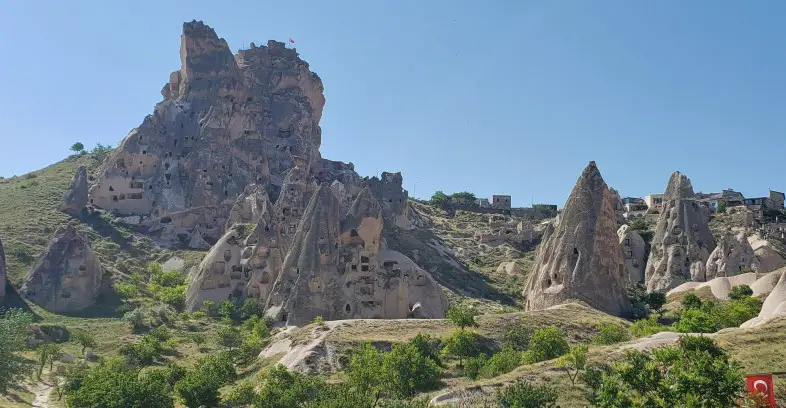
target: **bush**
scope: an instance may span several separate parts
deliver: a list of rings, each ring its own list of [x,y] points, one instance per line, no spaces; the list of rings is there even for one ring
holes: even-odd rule
[[[185,376],[176,384],[175,390],[181,401],[185,405],[190,408],[197,408],[201,406],[217,406],[220,398],[219,389],[235,380],[236,374],[231,357],[223,352],[219,354],[208,356],[200,360],[194,369],[187,372]]]
[[[568,353],[559,357],[555,365],[557,368],[561,368],[565,370],[571,382],[573,387],[575,387],[575,381],[579,374],[586,366],[588,347],[587,345],[578,345],[580,346],[571,347]]]
[[[745,298],[751,297],[753,294],[753,292],[749,285],[740,285],[732,287],[729,293],[728,297],[733,300],[739,300]]]
[[[479,377],[489,378],[510,372],[521,364],[521,353],[516,351],[511,348],[504,348],[504,349],[492,355],[485,363],[480,371]]]
[[[203,302],[201,310],[209,316],[212,316],[214,312],[216,309],[216,305],[214,301],[210,300],[205,300]]]
[[[257,299],[252,298],[248,298],[244,300],[244,301],[239,310],[240,316],[243,320],[248,319],[254,316],[261,316],[263,313],[262,307],[260,303]]]
[[[687,336],[681,338],[677,347],[669,347],[654,350],[651,354],[628,350],[623,360],[614,364],[610,373],[602,376],[600,383],[594,390],[596,396],[594,404],[600,408],[623,407],[727,407],[736,406],[735,401],[745,396],[743,376],[739,366],[729,360],[727,354],[708,337]]]
[[[437,338],[433,338],[429,335],[420,333],[411,339],[409,343],[416,347],[421,355],[431,359],[438,364],[441,365],[440,353],[441,345],[441,340]]]
[[[553,326],[548,326],[539,328],[535,331],[531,339],[529,347],[523,356],[523,362],[527,364],[548,360],[559,357],[569,351],[566,335],[561,329]]]
[[[678,322],[676,322],[673,326],[676,331],[684,333],[713,333],[719,330],[721,325],[716,315],[712,312],[692,307],[683,311]]]
[[[700,298],[693,292],[688,293],[682,298],[681,303],[684,309],[690,309],[699,308],[702,306],[702,302]]]
[[[240,346],[240,360],[243,364],[247,364],[255,360],[262,350],[264,344],[262,339],[256,332],[251,332],[244,337]]]
[[[233,315],[235,311],[235,307],[234,303],[230,301],[225,299],[219,304],[218,309],[218,314],[224,318],[228,318]]]
[[[512,348],[517,351],[525,351],[529,346],[530,339],[532,335],[532,329],[524,324],[523,320],[506,327],[503,339],[503,344],[507,347]]]
[[[196,311],[191,314],[191,318],[198,320],[207,317],[207,315],[205,312],[201,311]]]
[[[630,334],[625,328],[619,325],[610,323],[602,323],[599,328],[599,334],[593,337],[592,341],[594,344],[605,345],[610,345],[626,341],[630,339]]]
[[[440,368],[433,360],[422,355],[414,345],[408,343],[393,346],[391,352],[383,354],[381,370],[384,390],[390,397],[403,399],[412,397],[418,392],[430,391],[439,387],[442,372]]]
[[[137,374],[136,370],[131,369],[118,359],[112,359],[98,367],[87,370],[81,370],[68,378],[65,385],[66,405],[70,407],[128,407],[173,408],[174,404],[169,392],[166,381],[162,381],[162,370],[155,370],[150,372]]]
[[[137,287],[131,284],[121,283],[116,283],[114,286],[116,292],[121,298],[126,299],[134,298],[139,296],[139,291]]]
[[[476,198],[475,194],[465,191],[463,192],[459,192],[451,194],[450,199],[457,202],[465,202],[470,204],[474,203],[474,202]]]
[[[70,148],[70,150],[77,154],[80,154],[84,152],[84,144],[80,142],[75,142]]]
[[[630,332],[633,336],[638,338],[642,337],[646,337],[657,333],[670,330],[668,327],[659,323],[657,316],[650,316],[649,318],[636,321],[632,324],[630,328]]]
[[[124,314],[122,320],[131,324],[131,325],[134,330],[138,330],[144,326],[144,315],[141,309],[138,308]]]
[[[757,316],[761,310],[762,303],[759,299],[748,296],[746,297],[740,297],[723,305],[722,312],[721,325],[724,327],[736,327]]]
[[[557,393],[550,386],[534,386],[525,381],[520,381],[498,392],[497,397],[497,401],[501,408],[556,408]]]
[[[85,331],[75,331],[73,339],[82,347],[81,354],[84,355],[86,348],[92,348],[96,347],[97,343],[93,335]]]
[[[648,300],[648,295],[644,286],[640,283],[636,283],[627,286],[627,295],[631,303],[632,309],[632,314],[634,318],[639,319],[648,317],[650,310],[647,300]]]
[[[220,345],[227,348],[231,352],[233,348],[241,347],[243,341],[242,334],[237,327],[229,326],[222,326],[216,330],[217,342]]]
[[[488,359],[487,355],[482,353],[474,357],[471,357],[467,359],[464,365],[464,375],[471,379],[477,379],[480,375],[482,370]]]
[[[244,381],[235,385],[224,400],[225,403],[230,406],[247,406],[253,403],[257,395],[254,389],[254,384],[249,381]]]
[[[662,307],[666,304],[667,300],[666,293],[662,292],[651,292],[644,298],[644,302],[650,310],[654,311],[662,315]]]
[[[441,191],[436,191],[432,196],[430,202],[431,205],[442,209],[448,209],[450,204],[450,199],[445,193]]]
[[[452,356],[459,359],[459,367],[463,366],[463,359],[477,355],[479,351],[479,343],[477,335],[475,333],[465,330],[460,329],[456,331],[443,341],[444,345],[442,352],[447,355]]]
[[[171,288],[177,287],[185,284],[185,277],[179,272],[175,270],[171,270],[164,272],[157,272],[151,276],[151,283],[161,286]]]
[[[155,298],[176,309],[177,310],[181,310],[185,307],[186,293],[187,286],[183,285],[172,287],[159,286],[151,283],[150,288],[151,292],[154,294]]]

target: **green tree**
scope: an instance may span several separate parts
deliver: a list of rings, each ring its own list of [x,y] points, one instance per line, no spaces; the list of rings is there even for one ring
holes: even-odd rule
[[[717,212],[722,214],[726,213],[727,209],[727,205],[725,201],[720,200],[718,203],[717,208]]]
[[[243,320],[248,319],[254,316],[258,316],[262,315],[262,308],[259,301],[253,298],[246,298],[241,306],[239,310],[240,316]]]
[[[201,350],[202,346],[206,343],[206,337],[204,333],[191,333],[189,337],[192,342],[197,346],[197,348]]]
[[[50,365],[50,370],[52,370],[54,362],[59,358],[61,351],[61,346],[55,343],[45,343],[40,345],[36,349],[37,358],[39,366],[37,373],[37,377],[40,381],[44,367],[48,364]]]
[[[414,345],[407,343],[393,346],[390,352],[384,354],[381,368],[384,390],[388,396],[401,399],[411,398],[418,392],[427,391],[438,388],[442,372],[440,368],[433,360],[422,355]]]
[[[156,338],[149,335],[142,336],[142,337],[140,342],[135,344],[125,344],[119,348],[119,354],[125,358],[128,365],[135,367],[143,367],[152,365],[156,360],[160,358],[163,348],[161,342]]]
[[[530,339],[532,335],[532,329],[526,325],[523,319],[522,320],[507,327],[503,337],[503,342],[505,346],[510,347],[517,351],[525,351],[529,346]]]
[[[442,209],[446,209],[449,208],[450,202],[450,198],[444,192],[440,191],[436,191],[432,196],[430,202],[431,205]]]
[[[486,360],[480,371],[479,377],[489,378],[510,372],[520,365],[522,360],[521,353],[509,347],[505,347],[500,351],[494,354]]]
[[[176,383],[175,390],[181,402],[188,408],[198,408],[202,406],[211,407],[218,405],[220,398],[219,389],[235,380],[237,375],[233,365],[231,357],[226,353],[222,353],[205,357],[198,361],[194,369],[187,372],[181,380]]]
[[[650,309],[647,303],[648,295],[645,287],[640,283],[629,284],[627,288],[627,296],[631,303],[633,317],[637,319],[645,318],[650,314]]]
[[[527,382],[521,380],[516,383],[505,388],[497,393],[497,401],[500,407],[507,408],[556,408],[557,393],[550,387],[545,385],[541,386],[534,386]]]
[[[441,365],[440,353],[441,347],[441,340],[433,337],[427,334],[420,333],[413,338],[409,342],[417,348],[422,355],[435,361],[439,365]]]
[[[205,300],[202,305],[201,310],[207,314],[208,316],[212,316],[215,310],[215,302],[211,300]]]
[[[758,316],[762,306],[762,303],[759,299],[748,296],[746,297],[740,297],[730,301],[723,305],[720,318],[722,327],[734,327],[739,326],[746,321]]]
[[[462,202],[471,204],[475,202],[476,197],[474,193],[463,191],[464,192],[459,192],[451,194],[450,199],[457,202]]]
[[[464,375],[471,379],[476,379],[480,376],[483,369],[485,365],[489,358],[486,354],[482,353],[474,357],[468,358],[464,364]]]
[[[737,285],[732,288],[728,295],[729,299],[735,300],[739,300],[745,298],[753,296],[753,290],[747,285]]]
[[[74,152],[76,154],[80,154],[84,152],[84,144],[80,142],[75,142],[70,148],[70,150]]]
[[[569,352],[559,357],[556,362],[556,367],[564,370],[570,379],[573,387],[575,387],[575,381],[581,370],[585,369],[587,361],[588,345],[579,345],[570,348]]]
[[[83,370],[67,379],[65,387],[67,407],[94,407],[117,408],[136,407],[155,408],[173,408],[174,404],[165,381],[161,381],[161,370],[140,374],[126,366],[122,359],[110,359],[98,367],[87,370]]]
[[[27,332],[28,327],[32,322],[32,315],[24,312],[18,309],[10,309],[0,315],[0,394],[6,395],[10,387],[19,383],[30,371],[32,367],[33,363],[19,354],[27,348],[28,337]]]
[[[668,331],[669,329],[668,327],[659,323],[657,316],[651,316],[646,319],[637,320],[631,325],[630,330],[631,334],[637,338],[649,336],[659,332]]]
[[[600,384],[595,391],[597,397],[595,403],[599,408],[624,407],[640,408],[649,407],[679,407],[694,408],[727,407],[736,406],[735,401],[744,397],[745,390],[742,372],[737,364],[729,360],[728,355],[708,337],[688,336],[681,338],[677,347],[668,347],[654,350],[651,354],[628,350],[622,360],[614,364],[610,373],[603,376]]]
[[[241,347],[243,339],[241,331],[237,327],[231,326],[221,326],[216,332],[217,339],[217,343],[221,346],[226,347],[231,352],[233,348]]]
[[[81,331],[75,331],[73,339],[82,347],[81,353],[84,357],[85,351],[88,348],[95,348],[97,344],[95,339],[93,335],[88,332],[79,330]]]
[[[455,357],[459,359],[458,367],[463,367],[463,359],[477,355],[479,351],[479,342],[476,334],[470,331],[460,329],[457,330],[443,341],[444,344],[443,353],[447,355]]]
[[[627,329],[623,326],[611,323],[602,323],[599,328],[599,334],[593,337],[592,342],[596,344],[605,345],[609,345],[630,340],[630,335]]]
[[[702,305],[702,300],[693,292],[688,293],[682,298],[681,303],[684,309],[699,309]]]
[[[663,306],[667,303],[667,298],[666,293],[662,292],[651,292],[646,295],[644,301],[648,308],[662,316],[663,310]]]
[[[225,299],[219,304],[218,309],[218,314],[227,319],[229,319],[233,315],[235,311],[235,307],[234,303],[230,301]]]
[[[380,371],[383,361],[383,354],[369,343],[363,343],[360,347],[353,352],[351,356],[347,373],[348,384],[356,388],[361,392],[378,395],[382,387],[382,372]]]
[[[646,231],[650,229],[649,225],[645,220],[644,218],[636,218],[628,225],[631,230],[639,232],[640,231]]]
[[[235,385],[224,400],[227,406],[242,406],[244,407],[252,404],[256,400],[257,396],[254,383],[250,381],[242,381]]]
[[[539,327],[532,336],[528,350],[524,353],[523,358],[524,362],[529,364],[552,359],[561,356],[569,351],[569,347],[565,333],[559,328],[553,326]]]
[[[455,326],[463,330],[467,327],[476,327],[475,317],[477,313],[474,308],[461,305],[451,305],[446,314],[446,318]]]

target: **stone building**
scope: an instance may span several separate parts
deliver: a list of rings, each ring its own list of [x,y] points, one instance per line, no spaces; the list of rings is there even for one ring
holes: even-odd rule
[[[645,197],[645,202],[651,212],[656,212],[659,214],[662,208],[663,204],[664,194],[650,194]]]
[[[511,209],[511,195],[493,195],[491,204],[492,208],[501,209]]]
[[[784,193],[771,190],[769,190],[769,197],[773,202],[774,208],[777,209],[783,209],[784,207],[784,203],[786,196]]]

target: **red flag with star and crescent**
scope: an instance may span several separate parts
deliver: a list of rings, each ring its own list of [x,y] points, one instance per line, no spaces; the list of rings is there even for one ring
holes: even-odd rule
[[[771,374],[757,374],[746,376],[747,387],[750,394],[761,396],[761,401],[769,403],[771,408],[776,408],[773,384],[773,379]]]
[[[293,44],[295,43],[294,39],[290,37],[289,39],[289,43]]]

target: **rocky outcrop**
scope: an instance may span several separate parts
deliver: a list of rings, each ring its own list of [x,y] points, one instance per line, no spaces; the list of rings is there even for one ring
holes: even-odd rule
[[[0,243],[0,305],[5,301],[6,289],[6,261],[3,244],[1,240]]]
[[[748,241],[756,256],[756,258],[759,264],[759,272],[768,272],[773,271],[783,266],[786,264],[786,260],[776,248],[768,240],[764,239],[758,234],[755,234],[748,237]]]
[[[237,199],[251,183],[275,197],[284,187],[289,170],[297,166],[312,179],[315,174],[324,182],[359,180],[353,165],[321,159],[319,151],[321,140],[320,121],[325,100],[321,80],[298,55],[296,51],[279,42],[269,41],[266,46],[252,46],[233,55],[226,41],[218,37],[213,29],[199,21],[184,23],[181,41],[181,69],[172,73],[162,90],[163,99],[138,127],[130,132],[108,159],[89,195],[92,205],[124,215],[138,215],[144,218],[140,225],[157,238],[160,245],[188,246],[193,235],[199,234],[206,242],[215,243],[235,221],[229,218]]]
[[[604,181],[594,162],[590,162],[581,174],[562,211],[554,228],[546,230],[528,286],[526,305],[526,310],[541,310],[574,299],[582,300],[595,308],[614,315],[624,315],[630,312],[630,304],[626,294],[626,286],[629,281],[629,276],[625,269],[624,261],[617,234],[616,198]]]
[[[718,243],[716,247],[710,255],[706,265],[706,271],[704,279],[698,279],[704,281],[708,281],[717,277],[728,277],[747,272],[757,272],[759,269],[759,264],[754,252],[744,233],[740,233],[735,235],[727,231]]]
[[[647,264],[645,276],[648,291],[666,291],[678,286],[687,281],[706,281],[705,267],[710,254],[715,248],[715,242],[700,208],[696,200],[690,180],[678,172],[674,172],[671,176],[664,196],[663,207],[655,231],[650,254]]]
[[[642,237],[637,232],[633,230],[627,225],[622,225],[617,232],[624,259],[626,273],[629,276],[632,283],[644,283],[646,260],[646,244]]]
[[[50,242],[48,247],[40,257],[35,267],[28,275],[20,291],[21,295],[51,312],[60,313],[76,312],[93,304],[101,288],[103,269],[98,259],[92,250],[87,239],[77,232],[73,225],[67,224],[58,228]]]
[[[58,208],[59,210],[75,216],[79,214],[86,206],[88,202],[88,182],[87,171],[84,166],[80,166],[77,170],[70,186],[66,192]]]
[[[624,215],[625,211],[624,204],[621,197],[618,192],[614,188],[609,188],[612,193],[616,218],[618,226],[621,226],[627,224],[627,220]]]
[[[762,304],[762,307],[758,316],[746,322],[741,325],[742,328],[750,328],[760,326],[765,324],[780,316],[786,316],[786,271],[782,271],[780,275],[778,282]]]

